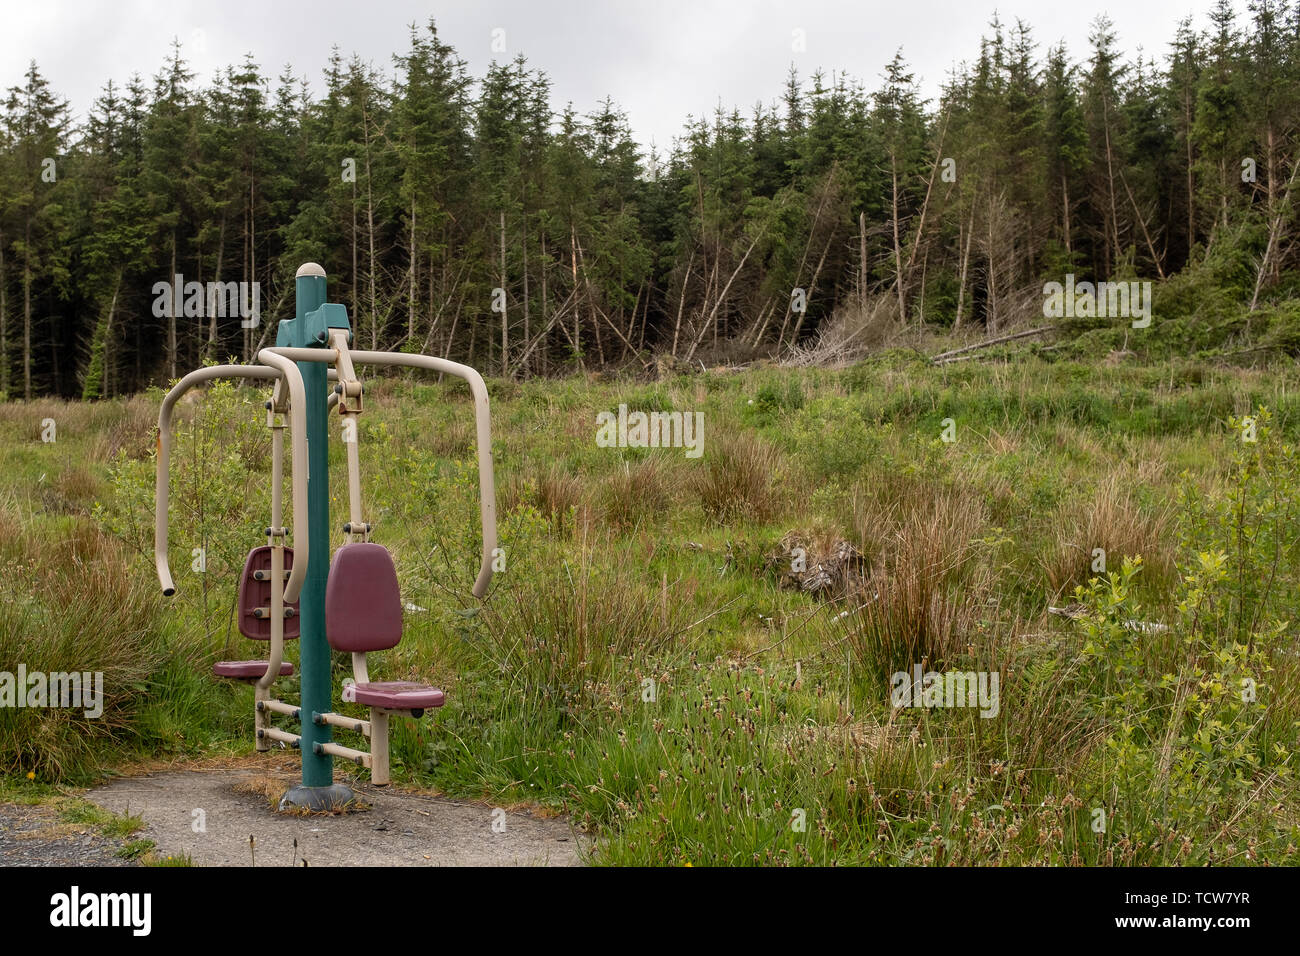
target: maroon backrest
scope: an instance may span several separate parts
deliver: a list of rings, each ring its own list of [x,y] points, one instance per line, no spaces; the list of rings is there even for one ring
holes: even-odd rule
[[[401,641],[402,609],[395,566],[387,549],[378,544],[357,542],[343,545],[336,551],[329,571],[325,596],[325,620],[327,641],[335,650],[349,652],[368,652],[392,648]]]
[[[253,612],[258,608],[271,608],[272,582],[270,578],[272,559],[272,546],[261,546],[251,550],[247,557],[240,582],[237,611],[239,631],[246,637],[257,640],[271,640],[271,617],[256,618]],[[294,609],[294,614],[284,620],[284,639],[295,639],[299,637],[300,627],[297,601],[284,606]],[[284,551],[284,571],[289,571],[293,564],[293,549],[286,547]],[[266,580],[254,580],[255,571],[265,571]],[[283,590],[284,580],[277,585]]]

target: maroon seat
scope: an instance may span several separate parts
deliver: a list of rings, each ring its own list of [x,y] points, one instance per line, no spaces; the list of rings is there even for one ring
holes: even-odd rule
[[[395,567],[387,549],[375,543],[356,542],[343,545],[335,553],[328,575],[325,597],[325,624],[328,643],[337,651],[362,653],[392,648],[401,641],[402,609]]]
[[[411,682],[379,682],[359,683],[351,685],[349,694],[357,703],[367,706],[395,710],[421,710],[443,706],[446,694],[440,689]]]
[[[227,661],[217,662],[213,668],[213,675],[219,677],[240,680],[256,680],[262,678],[266,672],[270,662],[264,661]],[[280,665],[279,676],[290,676],[294,672],[292,663],[285,661]]]
[[[387,549],[375,543],[358,542],[343,545],[335,553],[328,576],[325,599],[325,623],[328,643],[337,651],[364,653],[392,648],[400,642],[402,627],[402,606],[395,567]],[[357,683],[348,688],[345,699],[366,706],[394,710],[420,711],[444,705],[445,695],[441,689],[416,683],[399,681]]]
[[[269,609],[271,604],[272,584],[270,577],[272,558],[271,546],[259,546],[248,553],[240,581],[237,618],[240,632],[250,639],[269,641],[271,636],[271,621],[269,616],[257,617],[258,609]],[[284,621],[283,637],[287,640],[299,638],[300,626],[297,601],[284,606],[291,611]],[[285,547],[284,552],[284,571],[288,572],[293,567],[293,549]],[[282,580],[276,585],[283,590],[284,584]]]

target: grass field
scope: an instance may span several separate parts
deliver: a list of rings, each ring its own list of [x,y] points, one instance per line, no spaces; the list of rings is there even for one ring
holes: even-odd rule
[[[403,645],[376,657],[372,677],[428,679],[448,690],[448,705],[429,719],[393,722],[394,778],[449,793],[567,810],[598,835],[596,862],[658,864],[1298,864],[1300,801],[1293,771],[1300,711],[1296,626],[1300,578],[1300,377],[1291,361],[1248,371],[1190,358],[1147,364],[1024,360],[933,366],[910,352],[888,352],[847,369],[718,371],[657,381],[490,381],[500,521],[507,566],[482,604],[469,595],[478,552],[472,418],[463,388],[402,377],[372,382],[360,426],[366,514],[395,556],[408,609]],[[212,660],[262,654],[233,629],[234,580],[269,515],[270,444],[258,393],[217,385],[185,410],[173,459],[172,560],[180,593],[164,600],[152,574],[153,431],[161,393],[96,404],[1,404],[0,669],[103,671],[107,703],[98,720],[59,709],[0,709],[0,765],[9,789],[85,783],[122,761],[251,752],[251,690],[211,680]],[[623,403],[633,410],[703,412],[703,453],[597,447],[596,414]],[[969,707],[892,707],[891,675],[914,668],[997,676],[997,715]],[[342,443],[332,448],[336,515],[344,503]],[[188,570],[194,548],[206,550],[206,573]]]

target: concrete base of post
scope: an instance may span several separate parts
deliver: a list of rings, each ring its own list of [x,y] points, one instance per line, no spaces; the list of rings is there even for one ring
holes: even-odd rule
[[[281,799],[277,809],[281,811],[337,812],[347,809],[355,809],[364,805],[350,788],[341,784],[334,784],[324,787],[310,787],[299,784],[289,789]]]

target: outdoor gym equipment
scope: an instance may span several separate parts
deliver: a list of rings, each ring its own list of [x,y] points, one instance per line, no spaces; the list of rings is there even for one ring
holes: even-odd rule
[[[482,376],[470,367],[426,355],[350,349],[352,335],[344,305],[325,302],[326,276],[319,264],[306,263],[296,271],[296,317],[279,323],[275,347],[258,350],[256,364],[211,366],[187,374],[167,394],[160,409],[156,485],[155,561],[164,596],[177,591],[168,565],[168,508],[172,409],[183,394],[200,383],[219,378],[260,379],[274,384],[265,408],[272,435],[272,509],[266,544],[249,551],[239,583],[237,614],[240,632],[251,639],[269,642],[269,659],[217,662],[213,675],[255,685],[254,723],[257,749],[265,751],[276,743],[302,751],[302,780],[281,800],[281,807],[335,809],[354,799],[350,788],[333,783],[334,755],[369,768],[375,785],[389,783],[388,718],[395,714],[417,718],[446,702],[441,689],[409,682],[371,682],[366,654],[395,647],[401,639],[403,608],[393,561],[386,548],[369,540],[373,525],[363,519],[357,418],[363,411],[363,387],[355,372],[356,364],[419,367],[465,379],[471,390],[475,415],[483,554],[472,594],[485,595],[497,556],[495,508],[488,397]],[[329,561],[328,416],[337,407],[347,454],[349,519],[342,527],[344,542]],[[351,654],[354,682],[344,686],[344,700],[370,707],[369,721],[333,712],[330,649]],[[285,640],[300,640],[301,705],[286,704],[271,693],[276,679],[293,675],[292,665],[283,659]],[[285,415],[292,443],[293,549],[285,545],[290,533],[282,518]],[[370,739],[370,751],[333,743],[332,727],[347,728]],[[275,713],[300,722],[300,734],[275,728],[270,720]]]

